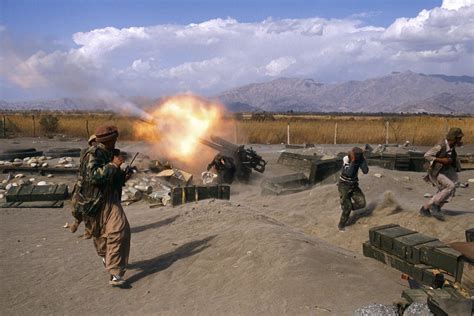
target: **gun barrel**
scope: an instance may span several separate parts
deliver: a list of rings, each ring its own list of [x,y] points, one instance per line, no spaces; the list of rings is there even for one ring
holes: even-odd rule
[[[139,153],[138,151],[133,157],[129,165],[132,166],[132,165],[134,162],[134,161],[138,155]]]
[[[211,135],[210,137],[213,142],[218,144],[230,151],[237,151],[239,148],[239,146],[228,141],[227,141],[224,139],[217,136]]]

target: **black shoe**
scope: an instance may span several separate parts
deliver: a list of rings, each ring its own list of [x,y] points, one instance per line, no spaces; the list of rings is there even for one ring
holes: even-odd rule
[[[422,216],[427,217],[431,217],[431,214],[429,209],[427,209],[423,206],[422,206],[419,211],[419,215]]]
[[[435,204],[432,204],[430,208],[432,216],[441,221],[444,221],[445,219],[444,215],[441,213],[441,209],[439,205]]]
[[[338,230],[341,232],[345,232],[345,225],[338,224],[340,225],[338,225]]]

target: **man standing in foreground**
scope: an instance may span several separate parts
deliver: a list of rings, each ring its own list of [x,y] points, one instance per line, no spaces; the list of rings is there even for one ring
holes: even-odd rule
[[[342,212],[338,227],[339,231],[344,231],[345,227],[350,215],[351,211],[365,207],[366,203],[365,197],[358,184],[358,170],[361,169],[364,174],[367,174],[369,170],[367,162],[363,154],[363,150],[359,147],[355,147],[349,152],[348,156],[343,157],[343,165],[338,184]]]
[[[103,126],[96,129],[96,144],[88,149],[81,160],[79,180],[79,184],[73,197],[73,205],[76,211],[82,212],[85,225],[85,238],[92,238],[97,252],[110,276],[109,284],[116,286],[122,286],[126,284],[124,276],[128,262],[131,235],[129,223],[121,205],[121,195],[122,187],[128,177],[120,167],[124,161],[123,157],[114,154],[116,142],[119,134],[117,128],[113,126]]]
[[[448,133],[445,139],[426,152],[424,156],[426,160],[430,163],[427,174],[424,179],[438,188],[438,192],[424,205],[420,208],[420,215],[425,216],[429,216],[433,215],[436,219],[443,221],[445,216],[441,213],[442,206],[450,200],[454,196],[456,184],[458,180],[457,172],[461,171],[461,166],[456,154],[455,146],[462,146],[462,139],[464,135],[460,128],[451,128]]]

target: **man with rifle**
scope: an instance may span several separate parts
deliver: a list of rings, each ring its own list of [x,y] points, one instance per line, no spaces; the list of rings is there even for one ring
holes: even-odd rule
[[[92,238],[97,252],[110,276],[109,284],[113,286],[123,286],[127,283],[123,277],[128,263],[131,233],[129,224],[121,203],[121,197],[122,187],[131,176],[131,172],[124,171],[120,168],[124,161],[119,150],[114,148],[119,134],[116,126],[101,126],[95,131],[96,143],[87,150],[81,159],[78,182],[72,200],[74,212],[81,215],[85,225],[85,238]]]

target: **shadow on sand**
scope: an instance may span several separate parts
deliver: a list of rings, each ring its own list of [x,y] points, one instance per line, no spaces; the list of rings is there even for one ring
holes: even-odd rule
[[[346,226],[352,225],[356,223],[359,219],[363,217],[367,217],[371,216],[377,205],[378,204],[374,202],[370,202],[365,208],[358,210],[352,211],[349,219],[346,224]]]
[[[146,260],[133,263],[129,265],[129,269],[134,270],[140,270],[139,272],[134,274],[129,278],[127,280],[129,284],[131,284],[141,279],[150,275],[166,269],[178,260],[192,256],[202,251],[211,246],[208,243],[217,236],[213,235],[203,239],[190,242],[183,245],[179,247],[173,251],[159,256],[151,259]]]
[[[470,210],[444,210],[443,208],[442,213],[448,216],[456,216],[469,214],[474,216],[474,211]]]
[[[176,215],[176,216],[171,217],[157,222],[140,226],[134,227],[131,228],[131,233],[137,233],[150,229],[154,229],[170,224],[176,220],[180,215]]]

